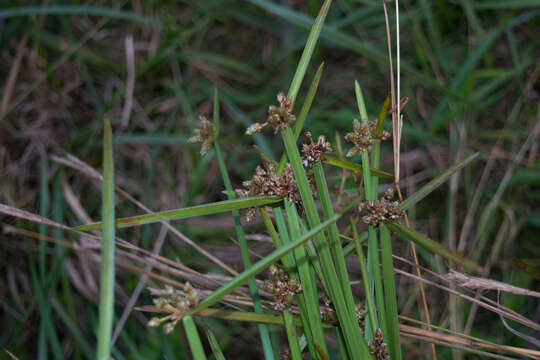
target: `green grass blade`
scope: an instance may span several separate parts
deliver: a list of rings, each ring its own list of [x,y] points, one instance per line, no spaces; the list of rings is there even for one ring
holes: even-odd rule
[[[287,335],[289,345],[290,353],[292,360],[302,360],[302,357],[295,325],[294,320],[292,314],[287,310],[283,310],[283,317]]]
[[[313,79],[303,104],[300,112],[297,118],[294,129],[294,135],[296,139],[298,139],[303,128],[304,123],[308,113],[310,109],[315,96],[322,73],[324,65],[323,62],[319,67]],[[284,153],[280,161],[277,171],[278,174],[281,174],[287,161],[287,155],[288,154]]]
[[[194,360],[206,360],[206,356],[195,324],[191,315],[185,315],[182,319],[186,335]]]
[[[380,232],[383,279],[385,304],[386,304],[386,319],[389,343],[388,344],[389,355],[392,360],[402,360],[402,355],[400,341],[398,314],[397,295],[395,285],[391,241],[390,233],[388,229],[384,224],[380,224],[379,228]]]
[[[452,174],[461,169],[470,163],[479,156],[479,153],[475,153],[453,165],[442,173],[433,179],[413,194],[403,201],[400,205],[400,209],[406,210],[413,206],[424,198],[433,191],[439,186],[450,178]]]
[[[333,224],[329,228],[328,234],[337,274],[340,281],[345,300],[349,309],[354,312],[355,306],[344,256],[338,229],[337,224]],[[317,162],[313,166],[317,191],[319,195],[321,202],[324,218],[327,219],[334,216],[334,211],[332,201],[328,189],[328,185],[325,176],[322,164],[321,162]]]
[[[365,258],[355,222],[351,222],[352,227],[353,231],[354,242],[358,257],[363,281],[364,289],[366,296],[366,304],[368,312],[371,338],[379,326],[377,320],[375,303],[373,293],[370,286],[366,263],[366,259]],[[366,321],[366,327],[368,324]]]
[[[346,304],[344,297],[332,260],[329,248],[323,233],[315,237],[315,243],[320,260],[324,283],[328,286],[327,290],[335,306],[337,314],[340,324],[343,328],[344,335],[349,352],[353,359],[369,357],[367,345],[363,340],[359,340],[362,336],[358,323],[354,314],[350,312]],[[294,136],[291,129],[288,127],[281,132],[286,151],[290,161],[310,227],[315,228],[319,226],[320,220],[310,187],[308,181],[307,176],[303,167]]]
[[[236,195],[233,190],[228,172],[221,150],[218,139],[219,131],[219,96],[217,86],[214,90],[213,116],[214,118],[214,148],[218,164],[226,190],[227,190],[229,199],[235,199]],[[241,250],[241,255],[245,269],[249,269],[252,265],[249,255],[249,251],[243,228],[238,210],[232,210],[235,225],[235,229]],[[270,360],[274,359],[273,351],[269,331],[267,326],[260,324],[259,331],[265,359]],[[254,305],[254,309],[256,313],[263,313],[263,310],[258,290],[254,279],[252,277],[249,282],[250,295]]]
[[[394,223],[386,223],[387,227],[391,230],[399,234],[409,240],[433,253],[437,254],[448,260],[459,264],[468,270],[478,273],[481,273],[481,267],[471,260],[455,252],[420,233],[415,230],[406,227],[400,224]]]
[[[342,215],[337,215],[333,218],[328,220],[313,228],[294,241],[277,249],[253,265],[250,269],[246,270],[215,291],[206,298],[194,309],[190,313],[194,314],[213,305],[219,301],[225,296],[229,294],[239,286],[245,283],[250,278],[255,276],[264,270],[273,263],[282,258],[287,254],[310,239],[311,238],[325,229],[331,224],[339,219]]]
[[[281,198],[269,196],[256,196],[223,201],[200,205],[174,210],[165,211],[156,213],[136,216],[116,219],[115,226],[118,228],[148,224],[163,221],[177,220],[200,216],[207,215],[253,207],[257,207],[274,204],[280,202]],[[77,226],[73,230],[81,231],[98,230],[102,228],[102,222],[93,223]]]
[[[213,355],[216,360],[225,360],[225,357],[219,344],[213,332],[208,328],[206,328],[205,331],[208,341],[212,350]]]
[[[287,95],[291,100],[292,104],[294,104],[297,95],[309,64],[325,20],[327,14],[331,4],[332,0],[325,0],[314,22],[304,48],[304,50],[297,66],[295,74],[292,81]]]
[[[115,237],[114,180],[114,161],[113,156],[112,133],[110,122],[107,118],[105,122],[104,137],[103,162],[103,184],[102,207],[102,214],[103,226],[101,248],[101,265],[100,288],[99,315],[97,357],[100,360],[107,360],[110,358],[111,346],[111,336],[114,313],[114,292],[115,274],[114,255]]]
[[[349,170],[358,172],[363,174],[363,169],[362,165],[347,160],[335,158],[330,156],[325,156],[325,160],[323,162],[327,164]],[[394,177],[392,174],[384,171],[373,168],[371,168],[370,171],[373,176],[377,176],[383,178],[389,179],[393,179]]]
[[[357,105],[359,110],[361,120],[366,121],[368,120],[368,117],[362,92],[359,84],[357,80],[355,80],[355,93],[357,101]]]
[[[309,325],[309,330],[314,342],[317,343],[327,354],[327,349],[322,328],[322,321],[320,316],[319,299],[314,271],[310,264],[309,258],[304,247],[300,246],[295,249],[294,254],[304,297],[306,315]],[[295,205],[285,199],[285,206],[289,223],[290,232],[293,239],[301,237],[301,231],[299,217]]]

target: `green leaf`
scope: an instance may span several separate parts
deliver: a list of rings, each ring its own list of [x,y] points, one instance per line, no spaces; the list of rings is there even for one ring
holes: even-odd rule
[[[481,273],[482,269],[481,267],[471,260],[453,251],[441,244],[412,229],[406,227],[400,224],[387,222],[386,225],[389,229],[397,233],[433,253],[437,254],[450,261],[457,263],[470,271]]]
[[[194,360],[206,360],[206,356],[202,345],[201,340],[194,322],[192,316],[186,314],[182,319],[186,335]]]
[[[103,158],[103,184],[102,207],[102,216],[103,226],[101,246],[101,264],[100,287],[99,316],[97,354],[98,360],[107,360],[110,358],[111,346],[111,336],[114,313],[115,256],[114,252],[115,240],[115,231],[114,220],[115,216],[114,201],[115,192],[114,177],[114,161],[113,156],[112,133],[110,122],[107,118],[105,124]]]
[[[362,165],[346,160],[334,158],[329,156],[325,156],[324,163],[334,166],[353,171],[356,171],[360,173],[363,173]],[[373,168],[370,168],[372,176],[377,176],[383,178],[389,179],[393,179],[394,177],[392,174],[384,171]]]
[[[199,216],[207,215],[253,207],[269,205],[280,202],[282,199],[278,197],[266,196],[256,196],[223,201],[179,209],[160,212],[117,219],[114,224],[118,228],[148,224],[157,222],[184,219]],[[97,230],[102,228],[102,222],[81,225],[73,228],[73,230],[82,231]]]
[[[412,195],[407,198],[399,205],[401,209],[406,210],[420,201],[433,191],[444,182],[449,179],[452,174],[467,165],[479,156],[479,153],[475,153],[461,161],[453,165],[445,171],[433,179],[425,185]]]

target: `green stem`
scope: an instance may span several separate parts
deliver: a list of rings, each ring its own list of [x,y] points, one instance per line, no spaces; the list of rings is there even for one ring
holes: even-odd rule
[[[288,310],[283,310],[283,317],[290,349],[292,360],[302,360],[302,357],[298,339],[294,322],[294,319],[292,315]]]
[[[194,360],[206,360],[206,356],[202,345],[200,337],[193,319],[191,315],[185,315],[182,319],[185,331],[190,347]]]

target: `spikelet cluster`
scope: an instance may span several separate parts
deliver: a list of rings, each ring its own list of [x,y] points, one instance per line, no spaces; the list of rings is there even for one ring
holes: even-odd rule
[[[287,98],[283,92],[277,93],[277,99],[279,103],[279,106],[274,105],[270,105],[268,111],[268,116],[266,122],[262,123],[254,123],[246,130],[246,134],[251,135],[258,133],[262,131],[264,127],[268,125],[272,126],[275,134],[280,130],[284,130],[289,125],[293,123],[296,119],[295,115],[292,114],[292,102],[290,98]]]
[[[165,285],[165,289],[149,289],[154,297],[153,301],[158,310],[164,313],[168,313],[168,315],[162,318],[154,317],[148,322],[148,326],[157,327],[163,323],[163,331],[167,334],[173,331],[178,321],[181,320],[184,315],[195,307],[199,302],[201,298],[201,294],[197,289],[193,288],[189,282],[186,282],[183,290],[175,290],[171,285]]]
[[[373,140],[377,138],[376,131],[376,122],[364,120],[360,121],[354,118],[353,125],[353,131],[345,135],[345,140],[353,144],[353,146],[346,155],[347,157],[351,157],[355,155],[364,151],[370,151],[373,143]],[[384,129],[382,133],[378,138],[382,140],[386,140],[390,137],[390,133]]]
[[[243,189],[236,189],[236,194],[240,197],[245,197],[262,195],[277,196],[287,198],[290,202],[295,203],[300,212],[302,210],[301,199],[299,193],[297,184],[294,178],[293,172],[290,163],[286,164],[281,175],[278,174],[274,165],[264,161],[261,167],[260,164],[256,169],[255,174],[251,180],[243,182]],[[255,209],[249,209],[245,217],[246,221],[251,221],[254,217],[256,213]]]
[[[271,275],[270,279],[265,281],[265,288],[273,294],[274,300],[273,308],[278,311],[282,311],[289,308],[293,300],[294,296],[302,291],[301,285],[297,279],[288,277],[284,270],[273,264],[269,269]]]
[[[404,216],[404,212],[399,207],[399,203],[396,201],[392,201],[394,194],[394,190],[388,187],[382,199],[376,200],[369,200],[360,204],[359,209],[363,222],[376,227],[382,221],[395,222]]]
[[[331,144],[327,142],[324,135],[319,136],[317,142],[313,141],[311,132],[306,132],[306,136],[310,142],[302,145],[302,162],[305,167],[311,166],[314,163],[319,162],[324,160],[325,154],[331,153],[332,149]]]
[[[200,153],[202,155],[206,154],[212,145],[214,140],[215,132],[215,128],[213,123],[209,121],[205,116],[199,116],[199,124],[200,128],[194,130],[195,135],[188,139],[188,143],[202,143]]]
[[[389,360],[389,356],[384,342],[383,333],[381,329],[377,329],[376,333],[375,333],[373,341],[369,342],[368,345],[369,350],[376,360]]]

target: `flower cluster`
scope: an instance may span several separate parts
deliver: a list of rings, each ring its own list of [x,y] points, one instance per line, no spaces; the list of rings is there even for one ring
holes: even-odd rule
[[[190,283],[186,282],[183,290],[175,290],[171,285],[165,285],[165,290],[157,289],[150,289],[153,296],[156,296],[153,301],[159,312],[162,312],[170,314],[162,318],[154,317],[148,322],[148,326],[154,327],[158,327],[161,323],[165,322],[163,329],[166,334],[171,333],[174,329],[178,321],[182,319],[182,317],[199,303],[201,296],[200,292],[196,289],[192,287]]]
[[[388,360],[389,358],[388,352],[385,345],[384,340],[383,334],[381,330],[382,329],[377,329],[376,333],[375,333],[373,341],[368,342],[368,346],[370,353],[374,356],[376,360]]]
[[[199,116],[200,125],[200,129],[195,129],[195,135],[188,139],[188,143],[202,143],[200,154],[203,155],[207,153],[211,146],[214,140],[214,133],[215,131],[214,124],[210,122],[207,118],[203,116]]]
[[[314,142],[312,138],[311,132],[306,132],[306,136],[310,142],[302,145],[302,162],[305,167],[311,166],[314,163],[319,162],[324,160],[324,155],[332,152],[331,143],[327,142],[324,135],[319,136],[317,142]]]
[[[243,197],[263,195],[277,196],[286,198],[291,202],[296,204],[299,210],[302,209],[300,197],[296,181],[295,181],[291,165],[287,163],[282,174],[278,175],[274,165],[263,161],[263,165],[256,168],[255,174],[251,180],[242,182],[244,189],[236,189],[237,196]],[[246,218],[248,222],[252,220],[255,215],[255,209],[249,209]]]
[[[353,131],[346,134],[345,139],[346,141],[351,142],[353,146],[346,155],[347,157],[351,157],[355,155],[364,151],[370,151],[374,139],[378,138],[382,140],[386,140],[390,137],[390,133],[384,129],[382,133],[379,137],[376,134],[376,122],[364,120],[360,121],[354,118],[353,127]]]
[[[321,318],[323,322],[335,325],[338,324],[338,320],[335,308],[332,301],[328,298],[324,298],[323,302],[324,306],[320,307],[320,312]]]
[[[268,115],[266,122],[262,123],[254,123],[246,130],[246,134],[251,135],[261,132],[264,127],[268,125],[272,125],[275,134],[280,130],[284,130],[289,125],[293,123],[296,119],[295,115],[291,114],[291,108],[292,102],[290,98],[287,98],[283,92],[277,93],[277,99],[279,103],[279,107],[274,105],[269,106]]]
[[[399,203],[396,201],[392,201],[394,194],[394,190],[388,187],[382,199],[363,202],[359,207],[363,222],[376,227],[382,221],[386,221],[395,222],[404,216],[404,212],[398,207]]]
[[[269,270],[272,278],[265,281],[265,288],[274,295],[274,303],[273,308],[278,311],[282,311],[286,309],[291,305],[294,295],[299,293],[303,290],[297,279],[288,277],[284,270],[275,265],[271,265]]]

